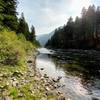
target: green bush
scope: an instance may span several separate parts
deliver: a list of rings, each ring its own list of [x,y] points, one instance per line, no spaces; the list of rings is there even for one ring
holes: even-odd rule
[[[12,66],[20,64],[24,61],[25,61],[26,54],[28,47],[30,50],[30,46],[32,49],[33,45],[29,42],[27,42],[23,35],[21,35],[17,36],[15,32],[7,30],[8,29],[3,29],[0,33],[0,64],[7,65],[12,65]]]

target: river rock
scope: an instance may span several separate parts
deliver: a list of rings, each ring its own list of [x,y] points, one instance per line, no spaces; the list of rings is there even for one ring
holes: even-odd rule
[[[60,96],[58,100],[65,100],[65,97],[64,96]]]
[[[14,86],[18,86],[18,81],[13,81],[12,85]]]
[[[92,97],[92,100],[100,100],[100,99],[96,98],[97,97]]]
[[[25,95],[23,93],[19,93],[18,96],[19,97],[23,97]]]
[[[1,97],[0,100],[13,100],[11,97],[7,96],[3,97]]]
[[[48,74],[44,74],[44,78],[50,78],[46,75]]]
[[[63,78],[60,76],[58,76],[57,80],[59,81],[59,80]]]
[[[40,68],[40,70],[44,70],[44,68]]]
[[[53,82],[57,83],[55,82],[59,82],[62,77],[58,77],[57,79],[55,78],[51,79],[53,80]]]
[[[53,96],[54,94],[54,93],[49,91],[45,93],[47,94],[45,95],[49,96]]]
[[[64,94],[60,91],[57,92],[58,95],[62,94]]]
[[[32,63],[32,60],[28,60],[27,63]]]
[[[50,91],[50,88],[48,87],[45,88],[47,89],[45,90]]]
[[[3,74],[1,72],[0,77],[3,77]]]

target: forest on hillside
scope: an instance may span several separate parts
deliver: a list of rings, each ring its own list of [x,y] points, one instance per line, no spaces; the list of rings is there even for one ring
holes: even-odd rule
[[[62,27],[60,27],[56,29],[54,35],[50,38],[52,39],[49,39],[46,45],[46,47],[51,48],[59,48],[66,49],[70,48],[77,49],[100,49],[100,6],[96,7],[94,6],[96,5],[91,5],[93,6],[89,6],[87,10],[85,7],[83,8],[81,13],[81,17],[76,16],[75,22],[72,17],[69,18],[67,24]]]
[[[28,50],[29,49],[34,47],[39,44],[38,43],[35,38],[35,29],[33,25],[32,26],[30,30],[32,31],[29,31],[29,27],[27,22],[26,21],[23,13],[22,13],[20,18],[18,18],[18,13],[16,9],[17,9],[18,1],[16,0],[0,0],[0,62],[1,66],[9,65],[14,66],[21,61],[21,59],[25,60],[25,55]],[[24,57],[22,56],[21,58],[21,55],[24,55]]]
[[[5,29],[12,30],[10,31],[15,31],[17,35],[22,34],[23,34],[26,39],[27,40],[31,42],[35,42],[35,29],[33,25],[32,26],[30,30],[29,29],[28,23],[27,23],[25,19],[23,11],[20,18],[18,18],[18,13],[16,9],[17,9],[18,1],[16,0],[0,0],[0,30]]]

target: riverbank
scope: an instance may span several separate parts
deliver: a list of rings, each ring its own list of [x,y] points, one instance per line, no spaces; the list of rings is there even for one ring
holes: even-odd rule
[[[27,61],[27,69],[22,72],[21,73],[20,69],[18,70],[14,70],[16,68],[13,68],[14,72],[10,72],[4,71],[4,73],[2,69],[2,73],[0,75],[0,100],[65,100],[63,94],[59,91],[55,90],[57,89],[57,84],[56,86],[57,81],[53,81],[55,80],[49,78],[46,74],[43,76],[42,76],[37,68],[36,69],[35,62],[37,53],[36,50],[33,54],[33,52],[28,54],[27,59],[26,57]],[[9,69],[8,67],[7,69]]]

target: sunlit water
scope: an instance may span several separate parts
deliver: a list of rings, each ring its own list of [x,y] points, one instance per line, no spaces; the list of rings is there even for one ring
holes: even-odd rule
[[[50,57],[50,54],[53,54],[53,52],[50,52],[50,50],[44,48],[40,49],[39,50],[40,54],[37,56],[36,63],[37,68],[39,69],[42,75],[46,74],[50,77],[55,78],[59,77],[59,76],[63,78],[60,80],[60,84],[63,85],[58,89],[61,91],[65,94],[66,97],[66,100],[68,100],[67,98],[70,98],[70,100],[100,100],[100,80],[98,79],[95,80],[95,83],[92,83],[95,84],[95,86],[93,85],[93,88],[92,85],[90,91],[91,90],[90,92],[88,88],[88,87],[90,88],[89,86],[84,86],[88,84],[89,83],[85,84],[84,85],[85,81],[85,80],[77,76],[74,75],[74,76],[70,74],[69,73],[68,71],[61,67],[59,66],[61,65],[56,65],[52,57]],[[41,68],[44,68],[44,70],[41,70]],[[94,98],[99,98],[97,99],[92,99]],[[96,88],[96,86],[97,86],[99,87]],[[83,82],[81,81],[83,80]]]

